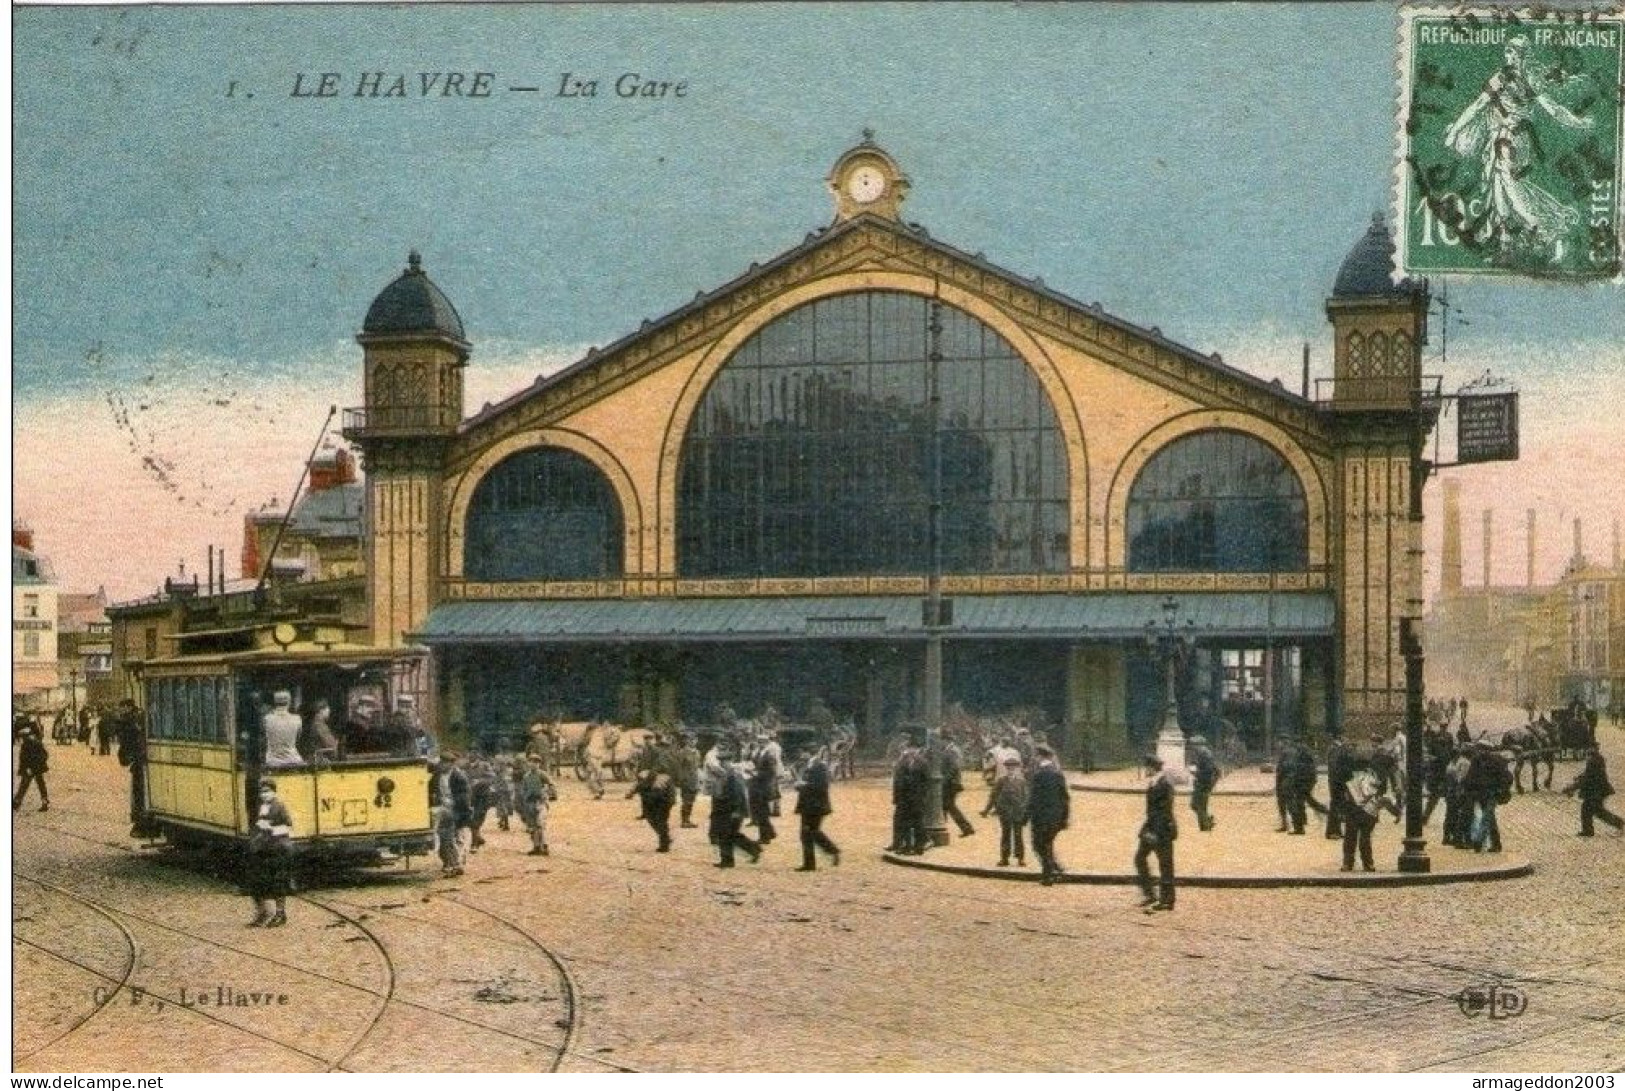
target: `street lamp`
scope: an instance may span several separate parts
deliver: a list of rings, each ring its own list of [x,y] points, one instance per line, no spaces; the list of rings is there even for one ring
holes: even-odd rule
[[[940,848],[950,843],[942,802],[943,775],[941,738],[943,694],[943,626],[946,609],[942,593],[942,509],[941,396],[939,369],[942,363],[941,336],[943,329],[940,300],[934,298],[929,305],[927,385],[929,421],[928,450],[927,591],[922,618],[925,635],[924,691],[925,747],[928,772],[924,805],[924,829],[932,845]]]
[[[1185,773],[1186,740],[1179,723],[1177,676],[1179,666],[1195,644],[1194,621],[1187,618],[1184,628],[1178,625],[1178,603],[1170,594],[1162,603],[1163,618],[1161,622],[1154,620],[1147,622],[1147,643],[1164,660],[1166,681],[1166,705],[1156,744],[1156,752],[1166,770],[1179,777]]]

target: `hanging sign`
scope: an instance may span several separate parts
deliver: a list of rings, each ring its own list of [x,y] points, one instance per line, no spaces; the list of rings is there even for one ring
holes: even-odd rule
[[[1519,440],[1518,415],[1518,393],[1511,392],[1490,394],[1464,394],[1457,396],[1458,430],[1456,459],[1458,463],[1476,463],[1517,460]]]

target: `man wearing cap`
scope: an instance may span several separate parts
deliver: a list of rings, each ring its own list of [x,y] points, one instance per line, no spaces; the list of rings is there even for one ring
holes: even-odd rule
[[[702,756],[696,745],[693,733],[683,732],[679,745],[674,748],[674,760],[677,770],[677,785],[680,797],[680,824],[682,828],[697,828],[692,816],[694,805],[699,793]]]
[[[302,765],[303,761],[297,746],[302,727],[301,717],[291,711],[291,694],[285,690],[278,690],[272,696],[272,708],[262,716],[262,735],[264,746],[264,764],[268,769],[284,768]]]
[[[1474,744],[1467,772],[1462,785],[1465,798],[1475,811],[1469,838],[1474,851],[1502,852],[1502,845],[1497,816],[1497,806],[1509,796],[1512,778],[1505,762],[1496,752],[1493,744],[1487,739],[1479,739]]]
[[[255,900],[256,914],[249,927],[279,927],[286,924],[286,896],[289,890],[289,858],[292,830],[292,819],[285,805],[277,795],[275,781],[261,778],[258,787],[258,810],[248,847],[246,877],[249,895]]]
[[[1034,750],[1035,766],[1031,777],[1029,811],[1034,851],[1038,855],[1042,868],[1041,883],[1051,886],[1064,872],[1055,856],[1054,842],[1059,833],[1069,825],[1069,790],[1065,778],[1056,761],[1054,752],[1048,745],[1037,745]]]
[[[1191,806],[1198,820],[1199,830],[1206,832],[1214,828],[1214,821],[1209,812],[1209,800],[1220,774],[1218,763],[1204,735],[1196,735],[1191,738],[1191,764],[1193,772]]]
[[[1162,760],[1154,754],[1147,754],[1142,761],[1144,772],[1151,778],[1146,791],[1146,815],[1138,834],[1138,847],[1135,858],[1135,866],[1143,897],[1141,904],[1147,912],[1172,911],[1175,901],[1174,844],[1178,834],[1173,809],[1174,785],[1164,770]],[[1154,887],[1149,872],[1148,859],[1153,854],[1157,855],[1159,869],[1160,895]]]
[[[516,784],[515,798],[520,819],[530,837],[531,845],[528,855],[548,855],[547,830],[547,817],[551,801],[556,797],[556,790],[546,770],[546,759],[541,755],[527,754],[516,763],[513,773]]]
[[[1002,760],[990,793],[989,810],[997,814],[1000,825],[1000,855],[998,866],[1009,866],[1013,855],[1017,866],[1025,866],[1023,828],[1027,819],[1029,800],[1028,784],[1020,756],[1012,749]]]

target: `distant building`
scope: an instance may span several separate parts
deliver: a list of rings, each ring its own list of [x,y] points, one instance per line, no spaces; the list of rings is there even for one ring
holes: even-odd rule
[[[362,551],[364,486],[358,482],[355,459],[348,450],[341,448],[320,452],[309,464],[308,486],[289,514],[274,502],[245,517],[240,573],[244,579],[259,580],[274,546],[276,555],[271,576],[280,579],[311,580],[340,579],[359,575],[363,570]],[[281,529],[287,515],[287,527]]]
[[[115,696],[112,681],[112,625],[106,613],[107,601],[105,590],[89,593],[62,593],[59,597],[59,630],[57,639],[59,659],[59,684],[67,693],[70,706],[107,703]]]
[[[47,560],[35,553],[33,531],[19,525],[13,527],[12,566],[13,600],[13,672],[12,693],[15,704],[21,708],[53,707],[58,683],[58,591]]]
[[[1490,585],[1487,581],[1493,563],[1488,512],[1482,569],[1485,582],[1471,586],[1462,580],[1459,490],[1446,480],[1444,494],[1444,547],[1441,588],[1424,621],[1428,693],[1548,710],[1577,698],[1596,708],[1607,709],[1625,702],[1625,566],[1616,555],[1611,567],[1593,563],[1584,555],[1577,523],[1574,552],[1565,571],[1555,583],[1536,583],[1533,568],[1534,512],[1530,512],[1530,566],[1523,586]]]

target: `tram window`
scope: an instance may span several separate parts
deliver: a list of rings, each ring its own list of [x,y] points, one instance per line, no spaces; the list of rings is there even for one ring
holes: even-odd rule
[[[215,742],[229,742],[231,709],[230,682],[226,678],[215,679],[216,709]]]
[[[202,742],[216,742],[217,726],[216,692],[212,679],[201,679],[198,683],[198,696],[200,712],[199,729],[199,737]]]
[[[153,687],[151,715],[152,734],[157,737],[167,739],[173,737],[173,716],[170,697],[171,683],[165,678],[154,683]]]
[[[198,736],[196,720],[196,679],[183,679],[178,681],[176,691],[177,735],[188,741],[195,741]]]

